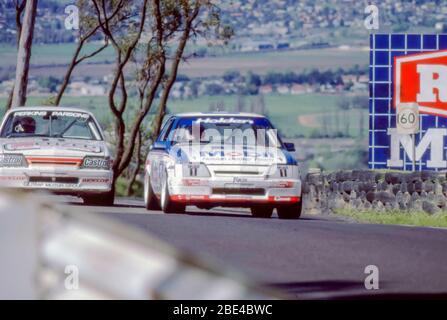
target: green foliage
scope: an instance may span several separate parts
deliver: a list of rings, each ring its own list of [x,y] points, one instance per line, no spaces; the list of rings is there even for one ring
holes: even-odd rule
[[[291,84],[295,83],[302,84],[329,84],[336,85],[343,84],[342,75],[357,72],[364,73],[356,69],[354,70],[346,70],[339,68],[335,71],[331,70],[320,70],[315,68],[309,71],[304,70],[303,72],[297,73],[290,71],[283,72],[273,71],[268,72],[265,76],[262,77],[262,84],[269,84],[273,85],[278,84]]]
[[[37,81],[40,86],[44,88],[46,88],[52,93],[56,92],[57,86],[61,84],[61,80],[58,78],[51,76],[40,76]]]
[[[232,82],[240,78],[241,76],[240,72],[237,70],[229,70],[225,72],[223,76],[224,81],[228,82]]]
[[[345,151],[335,153],[327,147],[323,148],[320,152],[315,155],[313,160],[309,163],[311,167],[317,167],[325,171],[338,170],[346,170],[354,168],[359,169],[367,169],[368,151],[366,147],[360,144]]]
[[[54,106],[56,103],[56,98],[55,96],[51,96],[46,100],[44,100],[41,104],[45,106]]]
[[[121,176],[117,179],[116,186],[116,190],[115,192],[116,196],[120,197],[124,197],[128,196],[126,192],[127,184],[128,183],[127,179]],[[144,186],[142,182],[136,180],[132,187],[133,192],[132,196],[138,197],[142,197],[143,195],[144,190]]]

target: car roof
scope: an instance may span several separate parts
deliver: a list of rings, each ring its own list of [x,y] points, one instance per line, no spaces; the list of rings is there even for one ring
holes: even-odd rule
[[[39,111],[37,110],[44,111],[59,111],[78,112],[83,112],[91,115],[93,114],[89,111],[79,107],[75,107],[57,106],[23,106],[21,107],[16,107],[12,108],[7,112],[24,111]]]
[[[265,116],[263,115],[253,113],[237,112],[192,112],[188,113],[182,113],[174,114],[171,116],[178,117],[194,117],[213,116],[234,117],[258,117],[265,118]]]

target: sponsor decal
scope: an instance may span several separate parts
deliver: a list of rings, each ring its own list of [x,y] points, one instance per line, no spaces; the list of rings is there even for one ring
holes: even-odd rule
[[[26,179],[26,177],[24,176],[0,176],[0,180],[5,181],[21,181]]]
[[[182,179],[182,184],[186,186],[204,186],[209,185],[209,184],[208,180],[202,179]]]
[[[50,188],[60,188],[58,189],[66,188],[70,188],[77,187],[77,184],[64,183],[52,182],[29,182],[28,185],[30,187]]]
[[[13,113],[15,114],[13,115],[21,117],[22,116],[40,116],[42,117],[47,115],[49,113],[46,111],[17,111]]]
[[[109,160],[104,158],[88,158],[88,157],[84,159],[84,161],[83,165],[86,167],[98,168],[107,167],[109,166]]]
[[[59,117],[57,116],[64,117],[70,117],[86,119],[90,118],[89,114],[81,112],[59,111],[16,111],[15,113],[14,111],[14,116],[22,117],[29,116],[34,116],[41,117],[50,116]]]
[[[84,183],[95,183],[93,184],[100,183],[110,183],[110,179],[106,178],[83,178],[82,181]]]
[[[97,153],[101,152],[102,150],[100,146],[88,144],[86,143],[82,144],[78,143],[61,143],[52,141],[52,142],[48,141],[44,142],[41,140],[33,140],[31,141],[23,142],[19,142],[9,143],[4,145],[5,150],[12,151],[22,150],[41,149],[47,147],[57,147],[57,149],[66,149],[79,151],[83,151]]]
[[[22,166],[23,158],[23,156],[22,155],[12,154],[0,154],[0,164],[1,166],[12,167],[18,167]]]
[[[87,120],[90,116],[88,114],[79,112],[75,112],[57,111],[53,111],[51,114],[51,116],[69,117],[79,118]]]
[[[11,151],[15,150],[34,149],[38,149],[41,147],[33,141],[30,142],[25,142],[13,143],[5,144],[4,146],[5,150]]]
[[[82,143],[74,143],[70,142],[68,143],[64,143],[60,144],[60,146],[62,149],[66,149],[80,151],[86,151],[90,152],[97,153],[101,152],[101,147],[97,145],[85,143],[81,144]]]
[[[199,118],[193,122],[196,123],[202,123],[221,124],[254,124],[254,122],[252,119],[242,118],[227,117],[213,118],[209,117],[207,118]]]

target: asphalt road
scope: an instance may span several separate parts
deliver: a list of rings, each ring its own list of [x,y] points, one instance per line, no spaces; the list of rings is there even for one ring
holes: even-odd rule
[[[293,298],[302,298],[393,297],[411,296],[426,297],[447,297],[447,230],[442,229],[376,225],[351,223],[333,218],[305,214],[300,220],[278,220],[276,215],[271,219],[252,218],[246,209],[223,209],[207,211],[189,207],[186,214],[164,214],[159,211],[146,211],[141,201],[120,199],[115,207],[89,207],[93,212],[110,216],[154,235],[177,247],[205,257],[210,257],[216,261],[237,269],[250,278],[262,284],[274,287]],[[379,290],[366,290],[364,284],[366,276],[364,268],[369,265],[376,265],[379,270]]]

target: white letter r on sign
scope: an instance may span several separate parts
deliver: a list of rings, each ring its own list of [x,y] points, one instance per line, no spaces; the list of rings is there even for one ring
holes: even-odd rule
[[[420,90],[417,96],[417,102],[437,102],[437,98],[435,92],[435,88],[438,93],[438,98],[440,102],[447,102],[447,66],[441,65],[427,65],[421,64],[417,66],[417,72],[419,73],[420,83]]]

